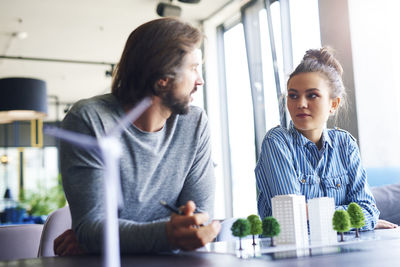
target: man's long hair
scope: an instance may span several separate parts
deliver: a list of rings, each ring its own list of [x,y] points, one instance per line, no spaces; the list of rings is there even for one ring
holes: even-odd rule
[[[147,96],[158,95],[160,89],[157,83],[160,79],[169,78],[171,87],[179,76],[179,70],[182,65],[186,54],[192,51],[199,46],[203,40],[203,34],[196,28],[189,24],[173,18],[162,18],[145,23],[134,30],[130,35],[127,41],[119,63],[115,69],[112,87],[112,93],[123,105],[132,106],[142,99]]]

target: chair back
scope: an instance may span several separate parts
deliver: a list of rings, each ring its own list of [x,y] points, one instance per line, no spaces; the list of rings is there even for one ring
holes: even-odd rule
[[[37,257],[48,257],[55,256],[53,246],[54,248],[54,240],[65,231],[71,228],[71,216],[69,206],[64,207],[59,209],[51,213],[48,217],[43,227],[42,236],[41,234],[39,249],[37,253]]]
[[[0,260],[11,260],[32,258],[36,258],[42,231],[44,225],[38,224],[21,224],[17,225],[8,225],[0,226]]]
[[[379,220],[380,219],[386,220],[396,224],[400,224],[400,206],[398,202],[400,195],[400,183],[396,183],[398,184],[393,184],[371,188],[371,191],[375,199],[377,207],[380,212]]]

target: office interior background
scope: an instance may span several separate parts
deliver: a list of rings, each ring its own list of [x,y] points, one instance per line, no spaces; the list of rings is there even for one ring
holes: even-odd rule
[[[44,125],[58,125],[71,105],[80,99],[110,92],[111,73],[118,61],[126,40],[132,30],[146,21],[157,18],[156,8],[160,1],[181,7],[181,17],[202,28],[207,37],[202,49],[204,59],[203,70],[205,85],[194,95],[195,101],[191,104],[203,107],[208,114],[212,137],[213,158],[217,185],[214,216],[219,219],[230,217],[243,217],[257,212],[254,170],[260,150],[262,138],[269,129],[279,124],[286,125],[290,119],[280,100],[285,89],[287,77],[308,49],[328,45],[334,48],[344,68],[344,80],[348,95],[346,112],[340,113],[338,122],[330,121],[328,127],[336,126],[347,130],[358,140],[364,166],[367,170],[370,186],[400,183],[400,82],[396,75],[400,72],[400,59],[398,27],[400,22],[397,12],[400,8],[400,2],[393,0],[265,0],[202,0],[196,4],[155,0],[120,0],[116,1],[94,0],[71,1],[63,0],[0,0],[0,78],[13,77],[28,77],[44,80],[47,85],[48,115],[43,121]],[[0,123],[0,156],[7,155],[7,162],[2,162],[0,172],[0,211],[11,203],[4,195],[8,187],[15,205],[24,197],[26,203],[49,194],[59,186],[59,169],[57,141],[47,136],[43,136],[43,144],[33,146],[30,140],[32,124],[27,121]]]

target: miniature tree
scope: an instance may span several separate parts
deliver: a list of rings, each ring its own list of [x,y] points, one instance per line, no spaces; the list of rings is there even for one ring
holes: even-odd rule
[[[232,226],[231,229],[233,236],[239,237],[240,246],[239,250],[242,250],[241,242],[241,238],[246,236],[250,234],[250,224],[248,220],[244,219],[239,219],[235,221]]]
[[[278,222],[274,217],[270,216],[269,217],[265,217],[262,221],[262,228],[263,232],[262,233],[263,235],[271,238],[271,246],[275,246],[274,241],[274,236],[277,236],[280,232],[280,226]]]
[[[347,213],[348,212],[350,219],[351,227],[355,228],[356,230],[356,238],[360,237],[359,236],[359,228],[363,227],[365,224],[365,220],[364,215],[361,208],[357,203],[353,202],[348,205]]]
[[[332,221],[333,225],[333,229],[335,230],[341,234],[341,240],[339,241],[343,242],[344,240],[343,232],[346,232],[350,230],[350,218],[348,212],[344,210],[336,210],[333,217]]]
[[[262,223],[258,215],[256,215],[252,214],[254,215],[249,215],[247,218],[250,224],[250,235],[251,233],[253,240],[253,244],[251,245],[256,245],[255,240],[255,235],[263,234],[262,233]]]

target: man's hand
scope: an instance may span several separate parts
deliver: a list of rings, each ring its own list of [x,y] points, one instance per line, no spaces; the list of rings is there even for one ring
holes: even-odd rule
[[[375,227],[375,229],[390,229],[397,228],[398,226],[398,225],[385,220],[379,219]]]
[[[184,250],[193,250],[201,247],[214,240],[220,230],[221,226],[219,222],[215,221],[205,226],[202,225],[207,222],[209,218],[208,213],[200,213],[194,214],[196,207],[194,201],[188,201],[186,205],[181,207],[180,210],[183,211],[183,215],[172,214],[170,220],[166,226],[167,238],[172,248],[178,248]]]
[[[59,236],[54,240],[54,251],[55,255],[62,256],[67,256],[82,255],[86,253],[86,251],[80,246],[75,234],[71,229],[69,229]]]

